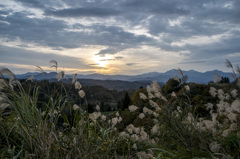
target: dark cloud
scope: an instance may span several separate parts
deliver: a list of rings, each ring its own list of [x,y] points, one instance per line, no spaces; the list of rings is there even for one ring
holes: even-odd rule
[[[188,11],[181,7],[181,6],[176,5],[179,4],[171,1],[161,0],[155,1],[157,0],[147,0],[149,1],[143,0],[129,0],[131,1],[127,1],[124,5],[125,6],[129,9],[129,8],[134,11],[141,12],[145,12],[155,14],[160,14],[160,15],[164,14],[175,15],[179,15],[177,16],[188,14]]]
[[[11,42],[20,39],[23,43],[18,45],[23,48],[28,46],[29,42],[41,46],[48,46],[56,50],[63,50],[66,48],[78,48],[87,45],[98,45],[106,47],[96,54],[103,56],[106,54],[116,54],[124,50],[131,48],[140,48],[144,45],[159,48],[164,51],[171,51],[186,57],[189,61],[183,61],[182,64],[198,63],[208,58],[220,56],[227,56],[240,51],[239,43],[240,37],[239,28],[240,18],[240,0],[203,0],[199,1],[187,0],[174,0],[170,1],[162,0],[135,0],[105,1],[101,0],[95,1],[86,1],[82,0],[76,1],[65,1],[61,0],[55,1],[41,0],[43,1],[33,0],[13,0],[27,9],[23,11],[18,11],[13,8],[11,10],[5,5],[1,5],[0,18],[0,37],[6,39]],[[225,35],[214,41],[202,44],[188,42],[182,45],[172,45],[172,43],[203,36],[208,37],[216,36],[220,35]],[[36,8],[44,13],[41,18],[35,17],[35,13],[27,8]],[[144,29],[148,33],[154,37],[148,36],[144,34],[141,35],[136,28]],[[124,57],[116,55],[115,60],[119,60]],[[129,67],[137,63],[128,63]],[[69,18],[71,18],[71,23],[68,23]],[[149,55],[149,60],[154,56]],[[138,52],[142,54],[148,54],[148,52],[144,53]],[[191,52],[186,54],[182,52]],[[133,33],[138,31],[138,34]]]
[[[93,7],[89,8],[73,8],[58,10],[47,10],[45,11],[45,15],[51,15],[59,17],[102,17],[111,16],[115,16],[119,14],[119,11],[113,9],[105,8],[98,8]]]
[[[42,2],[38,0],[13,0],[16,2],[20,3],[29,7],[36,8],[45,8],[44,4],[40,3]]]
[[[115,56],[117,57],[113,57],[117,60],[120,60],[124,58],[125,57],[119,56]]]
[[[120,49],[120,47],[109,47],[109,48],[101,50],[97,55],[104,54],[112,54],[117,53],[117,52],[122,50],[124,48]]]
[[[65,22],[58,20],[54,20],[46,18],[44,19],[30,18],[26,16],[30,15],[28,13],[18,12],[19,13],[14,13],[6,17],[0,17],[0,20],[3,21],[7,22],[9,24],[0,25],[0,33],[1,37],[5,37],[9,39],[10,40],[14,40],[19,37],[22,41],[27,42],[37,43],[37,44],[55,47],[74,47],[74,43],[68,43],[68,42],[65,38],[64,34],[62,34],[64,28],[68,28]]]
[[[234,31],[230,37],[221,39],[219,41],[202,45],[203,46],[187,45],[183,47],[191,52],[191,54],[188,54],[188,58],[192,60],[195,59],[200,59],[198,60],[205,59],[215,57],[223,56],[227,56],[232,54],[239,53],[240,51],[240,46],[238,43],[240,40],[240,32],[236,31]]]
[[[128,63],[125,65],[130,66],[137,65],[139,63]]]
[[[190,64],[201,63],[205,63],[207,61],[203,61],[200,60],[196,61],[183,61],[178,64]]]
[[[148,44],[152,39],[142,35],[137,36],[132,33],[126,32],[121,27],[97,25],[88,26],[80,25],[68,26],[64,21],[47,18],[42,19],[32,18],[27,17],[28,13],[17,13],[12,14],[6,17],[0,17],[0,21],[6,21],[0,27],[0,35],[9,39],[10,40],[14,40],[19,37],[22,41],[36,43],[40,45],[54,47],[52,48],[59,49],[60,47],[67,48],[75,48],[80,47],[84,45],[97,45],[112,46],[107,49],[100,51],[99,54],[113,54],[126,48],[133,47],[143,43]],[[89,29],[93,31],[90,33],[82,31],[77,32],[73,31],[67,31],[70,29]]]

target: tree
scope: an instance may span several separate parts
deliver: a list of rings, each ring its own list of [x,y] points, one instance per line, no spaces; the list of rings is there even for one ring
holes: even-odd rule
[[[128,92],[126,92],[123,100],[122,106],[122,110],[127,109],[131,102]]]
[[[219,83],[230,83],[230,81],[228,77],[221,77],[221,81],[220,79]]]
[[[139,89],[135,91],[131,97],[131,102],[132,104],[137,106],[140,107],[144,107],[144,103],[145,104],[143,100],[141,99],[140,98],[140,93],[142,93],[146,95],[147,95],[147,93],[146,89],[142,88],[139,88]]]
[[[105,103],[102,101],[101,101],[100,105],[100,109],[103,113],[105,110]]]
[[[178,91],[180,87],[178,86],[180,86],[180,82],[179,82],[176,80],[172,78],[170,78],[166,83],[163,88],[163,92],[166,94],[172,93],[174,91]]]

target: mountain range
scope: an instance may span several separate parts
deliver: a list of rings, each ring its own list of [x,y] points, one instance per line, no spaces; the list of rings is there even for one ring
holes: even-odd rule
[[[77,75],[78,79],[82,79],[103,80],[111,80],[126,81],[130,82],[137,81],[157,81],[160,83],[166,83],[166,82],[169,78],[173,78],[176,74],[180,79],[181,75],[178,74],[178,70],[177,69],[173,69],[163,73],[155,72],[151,72],[139,75],[115,75],[93,74],[85,75],[81,74]],[[214,81],[214,76],[217,74],[223,77],[228,77],[232,81],[231,74],[232,73],[228,73],[217,70],[210,71],[204,72],[204,73],[193,70],[188,70],[190,71],[182,71],[184,75],[188,75],[188,79],[187,82],[203,83],[204,84],[208,83],[210,81]],[[29,73],[15,75],[19,79],[26,79],[33,75],[36,80],[47,80],[56,79],[56,72],[45,73],[31,72],[27,72]],[[67,75],[65,76],[69,79],[73,77],[73,75]]]

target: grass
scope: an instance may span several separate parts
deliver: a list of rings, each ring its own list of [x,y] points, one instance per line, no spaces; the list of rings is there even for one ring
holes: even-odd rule
[[[103,112],[97,111],[93,113],[89,113],[85,110],[80,108],[87,108],[87,101],[84,94],[80,94],[78,98],[85,100],[81,104],[74,107],[68,101],[68,92],[62,83],[49,97],[49,101],[41,101],[38,99],[39,93],[39,89],[37,84],[27,90],[24,89],[21,84],[7,68],[2,68],[0,72],[2,77],[0,83],[0,153],[2,158],[37,158],[42,159],[59,158],[79,158],[83,159],[96,158],[175,158],[223,158],[224,156],[228,158],[240,158],[240,133],[239,121],[240,113],[240,105],[236,105],[239,99],[239,88],[236,82],[237,95],[230,95],[229,99],[222,96],[222,92],[226,95],[234,90],[220,91],[221,86],[216,90],[217,96],[211,97],[216,99],[212,109],[209,114],[200,119],[197,111],[198,106],[194,105],[191,96],[191,89],[183,79],[181,86],[177,96],[172,97],[169,95],[165,97],[161,89],[156,82],[153,83],[145,89],[138,90],[137,94],[143,93],[146,97],[141,99],[135,94],[136,98],[135,103],[141,103],[135,111],[127,109],[119,112]],[[144,113],[144,118],[139,118],[139,113]],[[228,129],[229,133],[223,137],[223,133]],[[55,66],[57,71],[57,63],[54,61]],[[9,78],[2,76],[7,74]],[[83,90],[79,86],[78,91]]]

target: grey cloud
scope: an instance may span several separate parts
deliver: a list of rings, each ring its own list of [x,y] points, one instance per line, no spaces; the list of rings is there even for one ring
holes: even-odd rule
[[[233,28],[239,29],[240,15],[240,1],[236,0],[229,1],[221,0],[203,0],[199,1],[187,0],[175,0],[171,1],[161,0],[158,1],[154,0],[142,0],[114,1],[97,1],[91,2],[83,1],[58,1],[50,2],[46,0],[41,1],[19,0],[20,4],[30,7],[41,8],[45,11],[45,16],[41,19],[26,17],[31,13],[25,12],[21,12],[12,14],[8,14],[6,10],[0,11],[0,15],[8,15],[8,17],[0,16],[0,36],[12,40],[19,38],[24,42],[31,42],[38,45],[49,46],[55,49],[74,48],[81,47],[85,45],[98,45],[107,46],[107,48],[102,50],[97,53],[99,55],[114,54],[129,48],[137,48],[146,45],[161,48],[160,50],[180,52],[188,50],[192,53],[186,55],[182,54],[191,61],[200,61],[208,57],[225,56],[239,51],[239,38],[240,34],[237,32],[232,32]],[[172,46],[171,43],[180,41],[195,36],[211,36],[224,33],[229,31],[232,35],[228,39],[223,38],[216,42],[199,46],[199,45]],[[128,32],[119,26],[126,25],[128,29],[134,29],[134,27],[139,26],[148,31],[152,35],[157,36],[161,36],[161,42],[150,37],[143,35],[138,35]],[[93,18],[96,23],[87,26],[79,20],[79,24],[70,25],[62,20],[56,20],[56,17],[66,18],[71,17],[78,19],[83,18]],[[98,20],[104,21],[109,18],[117,22],[115,26],[100,24],[97,23]],[[181,25],[169,26],[169,20],[175,20],[182,17]],[[227,3],[233,3],[232,7],[223,7]],[[70,7],[67,9],[56,9],[61,7],[56,6],[65,6]],[[77,31],[73,30],[80,30],[89,29],[91,32]],[[116,60],[122,59],[116,56]],[[70,28],[74,31],[69,31]],[[142,54],[148,54],[145,52]]]
[[[103,60],[99,60],[102,61],[114,61],[116,59],[101,59]]]
[[[152,39],[142,35],[137,36],[131,33],[125,31],[120,27],[97,25],[88,26],[80,25],[74,25],[72,28],[75,29],[92,29],[93,31],[92,33],[68,31],[65,29],[71,29],[64,21],[47,18],[42,19],[30,18],[26,17],[28,13],[21,13],[23,12],[10,15],[6,17],[0,17],[0,20],[8,22],[10,24],[4,24],[0,26],[0,35],[9,39],[12,40],[16,39],[18,37],[25,42],[32,42],[41,45],[49,46],[59,50],[60,47],[67,48],[74,48],[79,47],[83,45],[99,45],[112,46],[105,50],[103,50],[98,54],[104,54],[108,53],[113,54],[119,51],[129,47],[136,47],[136,46],[144,43],[149,44]]]
[[[58,10],[47,10],[45,11],[45,15],[51,15],[59,17],[86,17],[90,16],[91,17],[101,17],[110,16],[114,16],[119,14],[119,11],[112,9],[106,8],[102,8],[92,7],[90,8],[73,8]]]
[[[89,17],[87,16],[96,17],[116,16],[120,15],[123,16],[127,16],[135,14],[135,18],[137,16],[136,12],[145,13],[145,14],[149,14],[166,15],[164,14],[171,15],[179,15],[177,16],[188,14],[188,10],[186,10],[180,6],[176,5],[178,3],[174,3],[166,1],[159,1],[151,0],[147,1],[143,0],[134,0],[130,1],[125,1],[127,2],[122,1],[111,3],[111,1],[98,1],[93,3],[85,2],[81,1],[77,3],[65,2],[75,7],[73,8],[62,9],[56,10],[45,10],[45,14],[47,15],[51,15],[59,17],[84,17],[82,16]],[[111,8],[118,8],[118,10],[114,9]],[[23,0],[26,1],[28,0]],[[77,7],[80,6],[82,7]]]
[[[45,7],[43,3],[40,2],[42,1],[36,0],[13,0],[24,5],[34,8],[44,8]]]
[[[240,10],[240,5],[239,1],[235,0],[231,1],[218,0],[220,1],[210,1],[207,3],[205,3],[206,5],[199,9],[202,9],[202,11],[192,11],[194,17],[196,17],[200,20],[210,20],[214,22],[231,22],[239,23],[240,21],[238,16],[240,13],[239,8]],[[224,4],[231,3],[232,3],[232,8],[224,7]]]
[[[0,16],[5,16],[9,14],[9,11],[0,10]],[[0,7],[4,7],[2,6],[0,6]]]
[[[40,19],[30,18],[26,17],[28,13],[17,13],[4,17],[0,17],[0,20],[8,22],[10,24],[5,24],[0,26],[0,35],[3,37],[10,38],[8,39],[13,40],[18,37],[22,40],[28,42],[32,42],[37,43],[41,45],[53,46],[58,47],[56,46],[68,47],[63,45],[75,45],[62,42],[60,41],[66,41],[65,37],[62,33],[64,28],[68,27],[67,26],[64,22],[59,20],[45,19]],[[57,44],[61,42],[61,46]]]
[[[109,47],[109,48],[101,50],[97,55],[104,54],[114,54],[122,49],[117,49],[114,47]]]
[[[197,61],[184,61],[178,63],[180,64],[190,64],[201,63],[205,63],[206,61],[199,60]]]
[[[25,50],[16,48],[12,48],[3,46],[0,45],[0,50],[1,50],[0,54],[1,58],[0,57],[0,62],[5,63],[21,64],[26,65],[34,65],[32,66],[39,65],[44,65],[46,64],[50,66],[49,61],[53,59],[57,61],[58,61],[60,67],[73,68],[80,68],[78,69],[85,68],[89,68],[89,66],[85,63],[83,59],[79,58],[66,56],[54,54],[45,54],[32,51]]]
[[[240,39],[240,32],[235,32],[231,32],[235,34],[236,35],[231,35],[233,36],[227,39],[224,39],[220,41],[213,43],[203,45],[205,46],[198,47],[200,46],[188,45],[184,47],[189,50],[191,53],[191,54],[187,56],[191,59],[197,59],[202,60],[200,59],[205,59],[213,57],[225,56],[236,53],[240,52],[240,47],[239,43]]]
[[[106,49],[104,49],[99,52],[98,55],[105,54],[114,54],[127,48],[136,48],[143,44],[147,45],[149,44],[154,40],[150,38],[145,36],[146,35],[135,35],[132,33],[127,32],[122,29],[123,28],[117,27],[109,27],[101,26],[98,26],[94,27],[96,30],[96,32],[100,33],[100,34],[99,38],[98,35],[95,39],[100,43],[103,45],[105,45],[110,46]],[[102,32],[104,33],[101,34],[101,32]]]
[[[149,1],[143,0],[131,0],[133,1],[128,1],[124,4],[125,6],[130,8],[134,10],[135,11],[145,12],[157,14],[168,14],[173,15],[171,14],[179,15],[183,15],[188,14],[188,11],[183,8],[180,7],[182,6],[178,6],[176,5],[177,3],[171,1],[161,0],[155,1],[157,0],[147,0]]]
[[[128,63],[125,65],[130,66],[137,65],[139,63]]]
[[[113,58],[117,59],[115,60],[119,60],[125,58],[121,56],[117,56]]]

